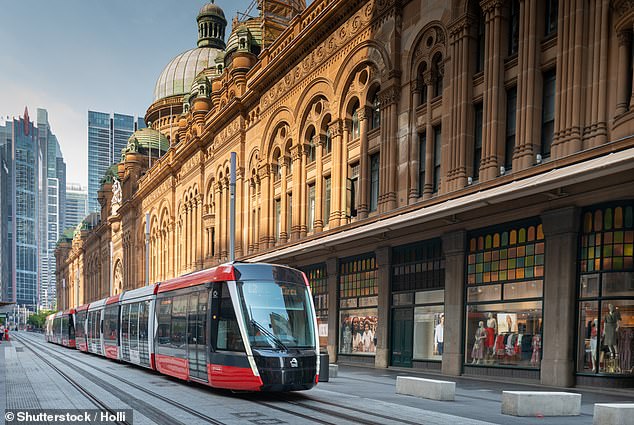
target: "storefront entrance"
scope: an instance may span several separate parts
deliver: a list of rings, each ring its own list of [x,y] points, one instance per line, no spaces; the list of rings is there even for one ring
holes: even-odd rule
[[[393,310],[392,327],[391,334],[392,336],[391,365],[401,367],[412,367],[413,347],[413,308],[401,308]]]

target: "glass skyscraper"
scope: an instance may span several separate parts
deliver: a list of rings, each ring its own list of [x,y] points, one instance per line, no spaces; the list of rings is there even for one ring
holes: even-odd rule
[[[66,186],[65,219],[65,224],[64,229],[70,228],[74,228],[85,218],[88,213],[87,196],[87,191],[86,187],[76,183],[68,183]]]
[[[24,116],[0,124],[0,209],[0,241],[0,270],[2,282],[1,294],[4,301],[12,301],[31,310],[41,307],[52,308],[55,300],[55,261],[54,252],[63,219],[60,207],[65,201],[65,165],[57,138],[51,131],[46,110],[38,109],[35,123],[31,121],[25,108]]]
[[[100,188],[100,182],[106,171],[110,166],[120,161],[122,149],[126,147],[128,139],[136,129],[145,127],[144,119],[116,113],[112,114],[93,111],[88,111],[88,204],[89,212],[98,212],[100,208],[97,198],[97,192]]]

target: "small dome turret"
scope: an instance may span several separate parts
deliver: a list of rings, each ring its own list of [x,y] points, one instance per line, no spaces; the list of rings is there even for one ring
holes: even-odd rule
[[[223,10],[211,0],[211,2],[204,5],[201,9],[197,17],[198,27],[198,47],[210,47],[224,50],[226,46],[224,39],[227,22]]]

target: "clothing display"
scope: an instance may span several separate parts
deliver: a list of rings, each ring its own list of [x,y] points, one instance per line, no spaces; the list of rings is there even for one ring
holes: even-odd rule
[[[620,314],[618,310],[612,310],[605,315],[604,324],[604,344],[608,346],[613,346],[617,345],[616,336],[617,338],[617,332],[618,323],[621,319]]]
[[[487,334],[485,341],[485,347],[488,348],[494,347],[495,339],[495,332],[494,328],[490,327],[486,327],[485,330]]]
[[[476,331],[475,336],[475,340],[472,351],[471,356],[473,360],[480,360],[484,358],[484,344],[487,334],[484,328],[481,325]]]
[[[618,332],[618,345],[619,365],[622,372],[630,371],[632,368],[632,344],[634,340],[634,329],[630,328],[620,328]]]
[[[532,350],[531,365],[535,365],[540,362],[541,340],[541,335],[538,334],[533,336],[532,341]]]

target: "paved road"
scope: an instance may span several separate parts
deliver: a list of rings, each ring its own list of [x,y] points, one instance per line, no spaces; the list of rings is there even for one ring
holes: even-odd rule
[[[43,408],[94,409],[96,404],[86,393],[107,407],[119,409],[134,409],[134,424],[257,424],[383,424],[467,425],[502,424],[592,424],[593,404],[597,402],[634,402],[634,392],[573,390],[582,393],[582,415],[578,417],[548,418],[522,418],[500,415],[501,390],[536,390],[533,386],[458,378],[455,402],[441,402],[394,394],[396,377],[400,375],[414,375],[413,371],[383,370],[340,365],[339,376],[306,392],[283,394],[236,394],[168,378],[151,371],[46,343],[41,335],[20,332],[12,342],[0,344],[0,391],[6,391],[6,399],[0,396],[0,408]],[[62,374],[83,386],[84,394],[62,378]]]

